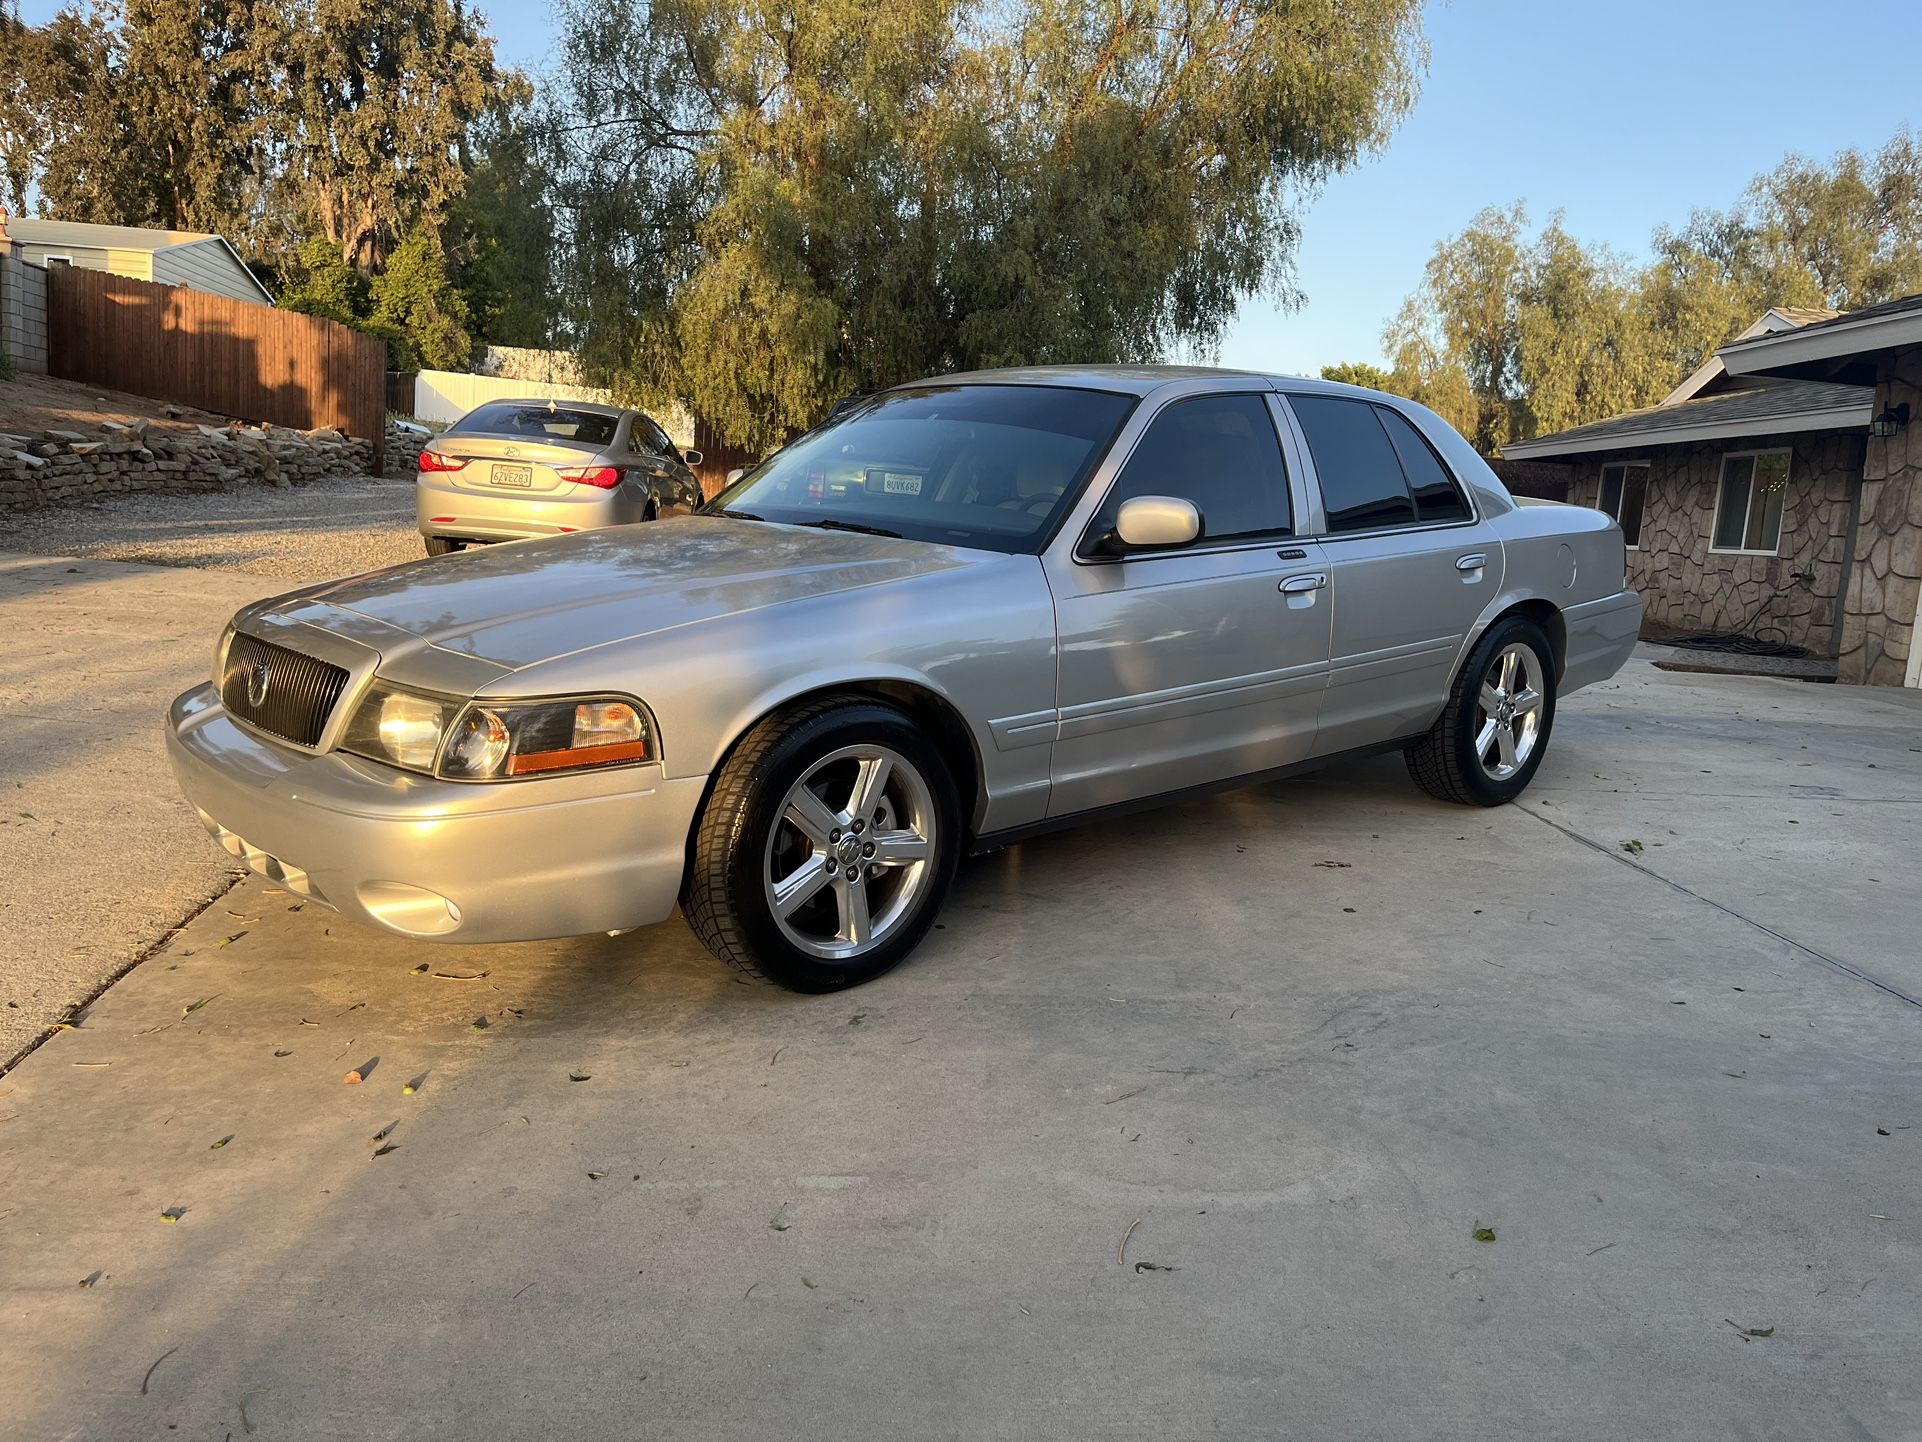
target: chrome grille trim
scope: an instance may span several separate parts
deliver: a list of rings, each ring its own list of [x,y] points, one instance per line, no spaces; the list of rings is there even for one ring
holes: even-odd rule
[[[220,686],[222,703],[231,716],[265,733],[303,747],[316,748],[350,678],[348,669],[237,631],[228,646]],[[250,696],[250,685],[265,674],[264,695],[256,684]]]

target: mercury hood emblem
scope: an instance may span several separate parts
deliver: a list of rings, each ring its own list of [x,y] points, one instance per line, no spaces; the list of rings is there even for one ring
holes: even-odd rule
[[[250,659],[243,672],[245,695],[250,707],[257,709],[263,705],[268,693],[271,677],[270,662],[264,657],[257,656]]]

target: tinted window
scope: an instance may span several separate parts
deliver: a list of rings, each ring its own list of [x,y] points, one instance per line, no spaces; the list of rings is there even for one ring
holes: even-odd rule
[[[1385,406],[1376,408],[1378,418],[1390,437],[1415,501],[1418,520],[1424,523],[1467,520],[1470,513],[1465,499],[1434,450],[1405,417]]]
[[[1312,452],[1332,533],[1410,524],[1415,520],[1414,505],[1393,446],[1369,403],[1328,397],[1296,395],[1289,398]]]
[[[1156,416],[1132,453],[1092,528],[1097,536],[1113,529],[1121,503],[1139,495],[1167,495],[1192,501],[1202,515],[1204,541],[1293,533],[1285,466],[1271,416],[1261,395],[1205,396],[1171,404]]]
[[[520,404],[509,402],[492,402],[479,407],[449,429],[449,433],[474,433],[521,436],[543,441],[597,447],[609,444],[620,421],[617,415],[539,404]]]
[[[876,529],[909,538],[1011,552],[1032,552],[1082,485],[1134,405],[1133,397],[1079,388],[992,384],[927,386],[867,397],[773,455],[710,502],[708,510],[736,512],[774,522]]]

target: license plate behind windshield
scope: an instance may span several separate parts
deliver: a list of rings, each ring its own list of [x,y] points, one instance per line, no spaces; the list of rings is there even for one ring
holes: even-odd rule
[[[531,467],[527,465],[515,465],[493,464],[490,473],[490,480],[493,485],[526,488],[531,487]]]

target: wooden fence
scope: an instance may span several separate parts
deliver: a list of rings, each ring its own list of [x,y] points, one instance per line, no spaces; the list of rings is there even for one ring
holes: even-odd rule
[[[52,266],[48,273],[49,372],[55,376],[190,406],[227,416],[302,429],[330,426],[373,443],[375,474],[381,474],[384,461],[386,347],[381,341],[333,322],[203,292],[68,266]]]

